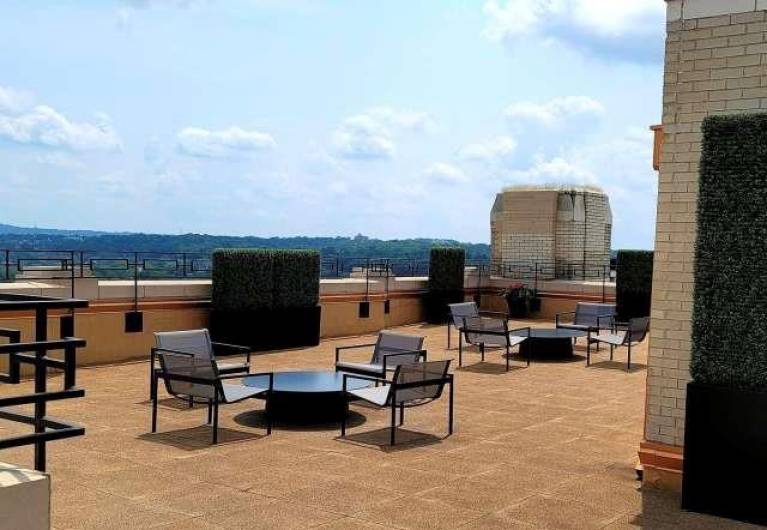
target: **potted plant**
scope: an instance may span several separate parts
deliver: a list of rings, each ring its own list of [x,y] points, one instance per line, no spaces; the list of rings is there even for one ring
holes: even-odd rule
[[[509,316],[513,318],[526,318],[532,313],[540,311],[541,302],[535,289],[531,289],[520,283],[515,283],[503,290],[500,294],[506,301]]]
[[[767,196],[767,164],[763,148],[767,143],[767,114],[708,117],[704,122],[699,184],[692,325],[691,382],[687,385],[685,418],[682,508],[767,525],[763,491],[758,486],[767,472],[767,298],[767,272],[763,264],[767,249],[767,211],[764,206]]]

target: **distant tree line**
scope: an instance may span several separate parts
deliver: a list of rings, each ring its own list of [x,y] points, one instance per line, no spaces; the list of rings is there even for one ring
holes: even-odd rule
[[[217,248],[315,249],[319,251],[323,257],[396,258],[428,259],[430,250],[433,246],[459,246],[465,248],[467,260],[481,260],[490,258],[490,247],[486,244],[466,243],[450,240],[426,239],[379,240],[359,235],[355,237],[274,237],[270,238],[221,236],[194,234],[172,235],[132,234],[104,234],[98,235],[35,233],[0,233],[0,248],[16,250],[66,250],[89,251],[96,253],[117,253],[130,251],[143,252],[180,252],[208,254]]]

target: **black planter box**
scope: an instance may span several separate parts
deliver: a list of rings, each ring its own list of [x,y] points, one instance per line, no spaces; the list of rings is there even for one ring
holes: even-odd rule
[[[294,348],[319,345],[320,339],[321,305],[308,307],[245,311],[224,311],[212,309],[210,316],[210,327],[213,341],[248,346],[254,351]]]
[[[424,299],[426,318],[427,322],[433,324],[443,324],[447,322],[450,314],[448,304],[459,303],[464,302],[464,292],[462,288],[457,290],[447,290],[429,291],[424,295]]]
[[[687,387],[682,504],[682,509],[760,524],[767,524],[767,505],[765,501],[763,481],[767,473],[767,393],[693,383],[689,383]]]

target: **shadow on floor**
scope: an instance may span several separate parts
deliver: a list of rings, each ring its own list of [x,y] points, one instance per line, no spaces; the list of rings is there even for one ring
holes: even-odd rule
[[[209,448],[212,444],[212,427],[205,425],[196,427],[153,433],[147,433],[139,435],[138,438],[142,440],[165,445],[169,445],[182,450],[193,451]],[[219,427],[218,436],[218,445],[243,442],[257,440],[265,437],[265,434],[253,433],[235,430],[223,427]]]
[[[401,427],[396,430],[396,445],[390,446],[390,428],[386,427],[371,431],[350,434],[347,429],[347,435],[343,438],[337,438],[339,441],[356,445],[370,447],[376,447],[384,452],[395,452],[407,450],[419,447],[423,447],[438,444],[444,439],[434,435],[421,432],[412,431]]]
[[[655,529],[702,529],[715,528],[719,530],[752,528],[756,529],[761,527],[740,522],[697,513],[684,511],[680,509],[681,500],[678,494],[659,490],[649,487],[642,487],[641,491],[642,497],[642,513],[630,515],[623,523],[637,527]]]
[[[505,364],[496,363],[485,361],[481,361],[473,364],[466,364],[465,362],[463,367],[457,367],[455,372],[466,372],[487,375],[502,375],[519,370],[524,370],[526,367],[515,365],[511,365],[507,373]]]
[[[281,421],[275,421],[273,424],[273,429],[296,432],[322,432],[333,431],[340,432],[340,422],[311,423],[297,423]],[[239,425],[251,428],[262,429],[266,429],[266,415],[264,410],[255,410],[238,414],[234,417],[234,421]],[[347,420],[347,427],[351,428],[363,425],[366,421],[366,416],[350,410]]]
[[[593,357],[592,358],[590,368],[594,368],[627,372],[627,365],[626,361],[611,360],[599,361],[595,361]],[[630,373],[644,371],[648,368],[646,365],[632,362]]]

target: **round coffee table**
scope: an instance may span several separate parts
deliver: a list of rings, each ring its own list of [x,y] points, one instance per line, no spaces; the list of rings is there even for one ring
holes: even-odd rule
[[[292,371],[292,372],[274,372],[273,392],[267,399],[266,406],[267,412],[275,420],[297,423],[326,423],[339,421],[348,414],[348,400],[343,391],[343,372],[329,371]],[[350,374],[347,380],[347,390],[360,389],[371,385],[371,381],[355,378]],[[243,378],[243,384],[247,386],[268,386],[268,376],[252,376]]]
[[[533,355],[544,355],[550,357],[573,357],[573,338],[587,337],[587,332],[578,330],[558,328],[546,328],[540,329],[532,328],[528,339],[521,343],[520,348],[520,354],[527,358],[532,358]],[[516,336],[523,337],[527,337],[527,331],[517,331],[510,334]]]

